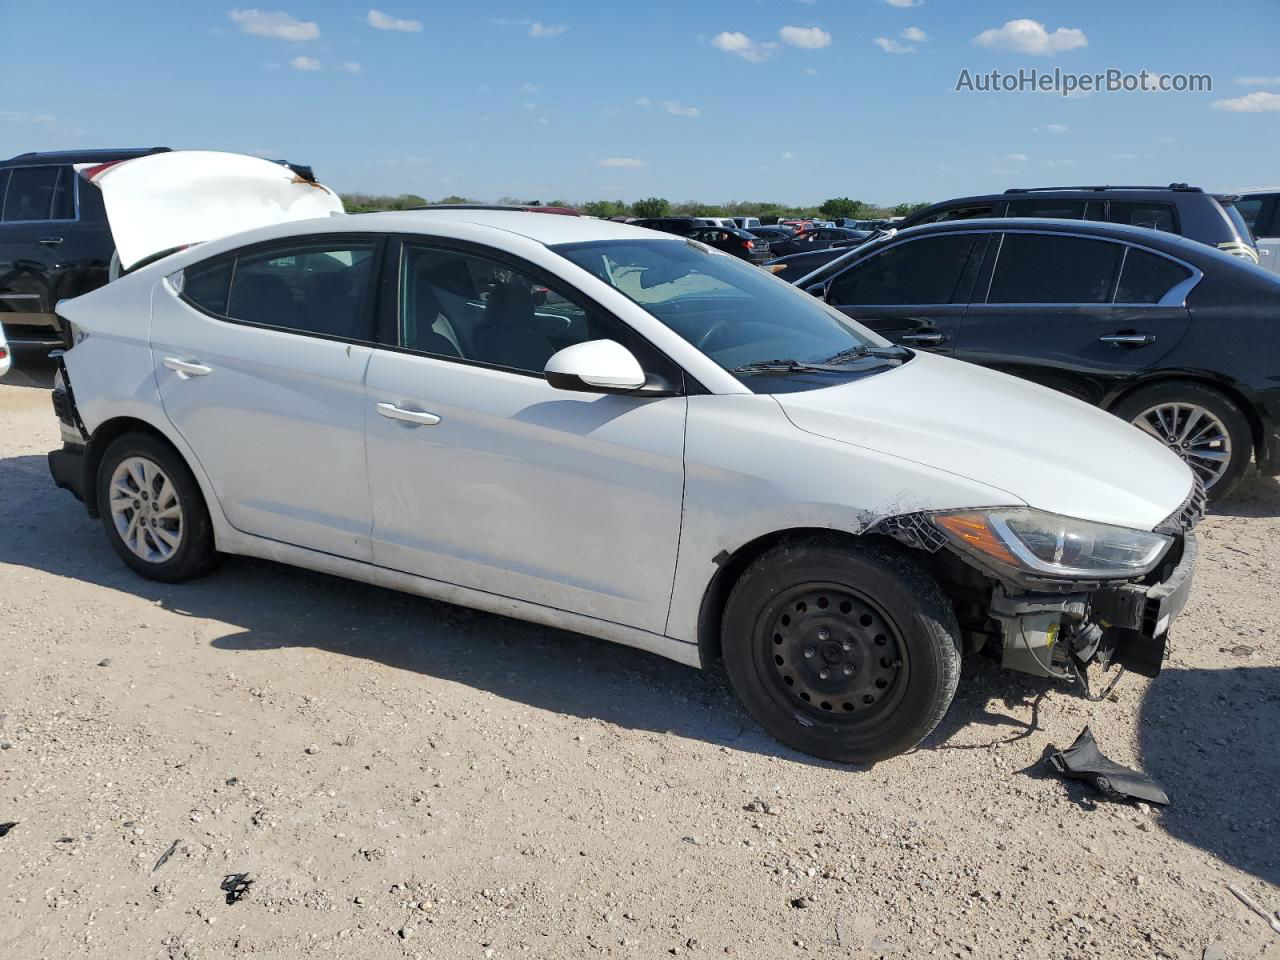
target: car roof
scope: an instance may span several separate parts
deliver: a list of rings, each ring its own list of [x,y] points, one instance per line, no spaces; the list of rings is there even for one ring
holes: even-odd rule
[[[502,230],[547,245],[603,240],[640,239],[655,239],[655,231],[630,224],[584,217],[562,216],[514,210],[433,208],[429,209],[353,214],[338,220],[357,221],[372,228],[391,232],[414,233],[425,230],[433,222],[445,221],[465,223]]]
[[[171,152],[171,148],[165,147],[98,149],[23,153],[0,162],[0,167],[9,166],[49,165],[75,163],[107,163],[131,159],[157,153]]]

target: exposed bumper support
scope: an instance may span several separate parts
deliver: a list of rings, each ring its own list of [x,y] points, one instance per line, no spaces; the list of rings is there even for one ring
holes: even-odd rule
[[[85,501],[84,447],[67,443],[59,450],[51,451],[48,455],[49,470],[57,487],[68,490],[80,501]]]

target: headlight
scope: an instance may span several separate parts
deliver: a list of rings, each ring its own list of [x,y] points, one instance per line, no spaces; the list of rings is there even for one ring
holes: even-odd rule
[[[1143,575],[1155,567],[1172,542],[1169,536],[1056,515],[1028,508],[999,508],[988,510],[936,514],[931,519],[959,548],[1009,567],[1046,576],[1086,579],[1103,578],[1131,578]]]

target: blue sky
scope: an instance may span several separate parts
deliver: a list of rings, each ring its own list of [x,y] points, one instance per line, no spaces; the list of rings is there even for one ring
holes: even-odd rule
[[[253,152],[312,163],[321,179],[340,190],[537,199],[639,198],[813,202],[838,194],[875,202],[934,200],[1017,185],[1186,181],[1217,189],[1276,184],[1280,170],[1280,2],[1264,0],[1208,4],[1198,0],[957,3],[953,0],[714,0],[446,2],[442,0],[265,0],[257,6],[193,0],[36,3],[31,0],[0,0],[0,156],[32,149],[151,145]],[[1103,93],[1067,98],[1051,93],[957,93],[959,73],[1055,68],[1078,73],[1117,70],[1211,74],[1212,93]]]

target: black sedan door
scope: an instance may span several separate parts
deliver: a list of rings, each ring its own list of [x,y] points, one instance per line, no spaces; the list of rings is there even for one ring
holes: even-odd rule
[[[951,354],[962,322],[983,254],[992,234],[980,231],[960,231],[906,240],[875,250],[834,277],[827,289],[826,300],[842,312],[894,342],[936,353]]]
[[[993,244],[957,340],[953,356],[1046,385],[1097,405],[1119,386],[1157,364],[1186,334],[1191,318],[1183,302],[1193,274],[1185,265],[1141,246],[1059,233],[1006,232]]]

